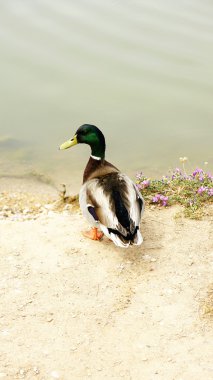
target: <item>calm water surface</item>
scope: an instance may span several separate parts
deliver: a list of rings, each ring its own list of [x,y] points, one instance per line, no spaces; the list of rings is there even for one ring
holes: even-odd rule
[[[57,181],[68,181],[72,184],[80,184],[82,172],[88,157],[89,149],[85,146],[79,146],[67,151],[59,152],[56,148],[67,138],[72,137],[78,126],[86,122],[94,124],[101,128],[107,140],[107,158],[129,174],[133,175],[138,170],[142,170],[148,175],[165,172],[169,168],[179,165],[179,156],[186,156],[190,158],[189,168],[209,162],[209,169],[212,169],[213,159],[212,149],[213,131],[213,2],[206,0],[170,0],[122,0],[0,0],[0,93],[1,101],[0,124],[0,147],[1,175],[21,175],[35,169],[51,176]]]

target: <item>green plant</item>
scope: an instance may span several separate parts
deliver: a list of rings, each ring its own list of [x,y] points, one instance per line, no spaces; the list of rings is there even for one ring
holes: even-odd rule
[[[145,200],[150,204],[154,204],[165,207],[175,204],[181,204],[184,208],[184,214],[186,217],[198,219],[203,215],[203,205],[212,202],[213,198],[213,176],[209,173],[204,172],[204,170],[200,168],[196,168],[190,175],[186,174],[184,163],[188,158],[185,157],[180,159],[183,164],[183,170],[179,168],[174,169],[170,175],[164,176],[159,180],[149,179],[141,173],[137,173],[136,178],[136,185],[141,192]]]

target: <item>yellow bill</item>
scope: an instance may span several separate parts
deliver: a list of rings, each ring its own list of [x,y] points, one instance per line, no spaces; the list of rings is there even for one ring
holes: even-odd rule
[[[59,149],[62,150],[67,149],[77,144],[78,144],[77,138],[76,134],[72,139],[67,141],[60,145]]]

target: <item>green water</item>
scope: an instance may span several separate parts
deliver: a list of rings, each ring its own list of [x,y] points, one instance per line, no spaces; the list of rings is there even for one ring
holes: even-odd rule
[[[57,149],[60,143],[72,136],[78,127],[84,123],[92,123],[102,129],[107,141],[107,159],[132,176],[137,170],[142,170],[148,175],[165,172],[168,168],[179,166],[179,156],[187,156],[190,160],[189,167],[202,166],[204,161],[208,161],[209,170],[213,167],[212,141],[213,133],[213,5],[210,1],[186,0],[179,1],[153,0],[125,0],[121,1],[77,0],[0,0],[0,95],[1,101],[0,124],[0,136],[8,143],[0,143],[1,174],[21,174],[35,169],[45,173],[58,181],[68,180],[78,185],[81,181],[81,175],[89,153],[88,146],[79,146],[61,153]]]

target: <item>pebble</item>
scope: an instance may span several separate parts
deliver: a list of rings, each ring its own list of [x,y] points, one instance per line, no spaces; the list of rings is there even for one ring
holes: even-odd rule
[[[8,330],[4,329],[6,330],[1,330],[2,335],[4,336],[8,336],[10,334]]]
[[[39,367],[33,367],[33,371],[35,374],[39,374],[40,372],[38,368]]]
[[[8,217],[10,215],[6,212],[5,212],[3,213],[2,214],[3,217]]]
[[[55,212],[50,210],[49,212],[48,210],[48,216],[54,216],[55,214]]]
[[[164,294],[167,295],[172,295],[173,294],[173,290],[168,288],[166,289],[164,289]]]
[[[52,322],[54,320],[52,319],[54,318],[50,317],[48,319],[47,317],[47,322]]]
[[[56,371],[52,371],[50,375],[52,376],[50,377],[53,377],[55,379],[59,379],[60,377],[59,373]]]
[[[23,210],[23,214],[25,215],[30,213],[31,211],[31,210],[26,208],[26,209]]]
[[[9,211],[11,209],[9,207],[5,205],[6,206],[3,206],[2,210],[5,211]]]
[[[49,210],[53,209],[53,205],[51,204],[48,204],[44,205],[44,208],[48,210]]]
[[[143,258],[145,261],[152,262],[156,262],[157,260],[157,259],[149,255],[144,255]]]
[[[46,349],[45,348],[42,352],[44,356],[48,356],[49,355],[49,351]]]

